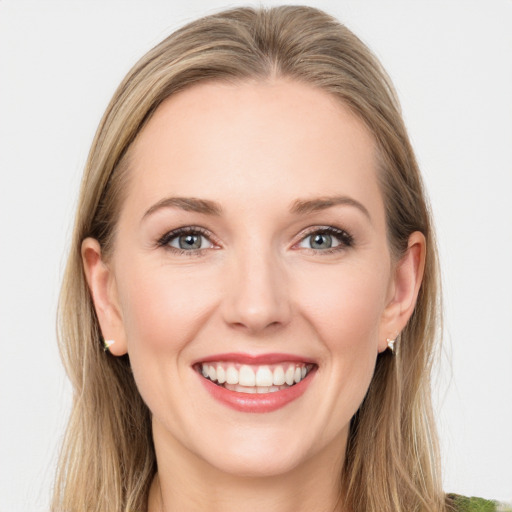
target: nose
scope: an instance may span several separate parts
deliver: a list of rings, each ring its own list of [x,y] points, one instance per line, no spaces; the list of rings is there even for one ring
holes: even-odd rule
[[[233,260],[226,283],[223,304],[223,313],[224,321],[232,327],[253,335],[263,334],[284,326],[289,323],[291,316],[291,306],[288,293],[288,285],[286,277],[286,271],[281,261],[269,251],[253,250],[255,251],[246,251],[241,255],[233,256]]]

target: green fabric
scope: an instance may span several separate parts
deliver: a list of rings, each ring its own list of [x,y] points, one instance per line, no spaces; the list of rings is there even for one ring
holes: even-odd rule
[[[487,500],[482,498],[472,497],[468,497],[452,494],[448,494],[448,502],[453,508],[453,512],[512,512],[512,509],[504,505],[500,505],[495,501]]]

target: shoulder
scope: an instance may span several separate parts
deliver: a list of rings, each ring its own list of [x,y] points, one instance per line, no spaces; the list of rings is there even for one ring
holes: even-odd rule
[[[467,497],[455,494],[447,494],[447,500],[448,510],[451,512],[512,512],[512,508],[506,505],[502,505],[495,501],[474,497]]]

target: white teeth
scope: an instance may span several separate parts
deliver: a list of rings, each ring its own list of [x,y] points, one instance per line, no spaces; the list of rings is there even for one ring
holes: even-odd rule
[[[226,373],[224,369],[221,365],[218,365],[217,368],[217,380],[219,384],[224,384],[222,383],[226,382]]]
[[[242,365],[239,371],[239,384],[243,386],[256,386],[256,379],[255,374],[252,368],[247,365]]]
[[[226,373],[226,382],[229,384],[238,384],[239,382],[239,373],[233,366],[229,366]]]
[[[245,387],[245,386],[225,384],[224,387],[229,390],[244,393],[254,394],[257,393],[270,393],[278,391],[289,388],[289,386],[285,385],[281,386],[261,387]]]
[[[294,378],[295,370],[293,366],[290,366],[287,370],[285,374],[285,380],[286,384],[290,385],[294,384]]]
[[[260,387],[261,386],[273,386],[273,376],[272,372],[268,366],[262,366],[257,370],[256,377],[256,385]]]
[[[287,363],[269,366],[269,365],[256,366],[232,364],[219,362],[212,364],[203,363],[200,368],[201,374],[206,378],[229,389],[242,392],[253,393],[267,393],[281,390],[298,383],[305,378],[311,368],[310,365],[303,364],[299,365],[291,363]]]
[[[274,369],[273,376],[273,383],[275,386],[279,386],[285,384],[285,374],[284,370],[282,366],[278,366]]]

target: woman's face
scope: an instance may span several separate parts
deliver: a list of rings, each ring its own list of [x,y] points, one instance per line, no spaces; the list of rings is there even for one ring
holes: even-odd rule
[[[278,80],[263,83],[201,84],[174,95],[159,107],[130,150],[130,180],[119,220],[113,255],[103,267],[106,307],[98,313],[104,336],[114,338],[113,354],[128,352],[139,391],[153,414],[154,441],[158,451],[233,473],[248,475],[275,475],[322,458],[341,460],[351,419],[366,395],[378,353],[386,348],[386,340],[402,327],[396,324],[397,280],[387,242],[383,200],[378,186],[374,140],[361,121],[326,93],[292,81]]]

